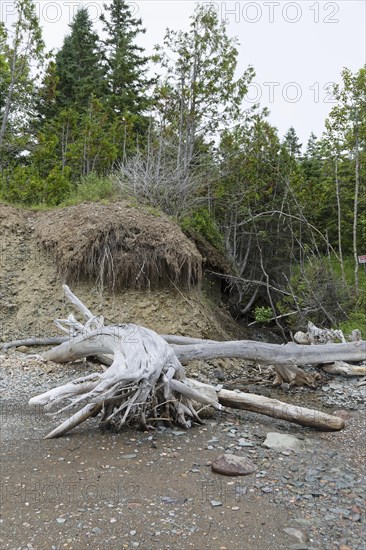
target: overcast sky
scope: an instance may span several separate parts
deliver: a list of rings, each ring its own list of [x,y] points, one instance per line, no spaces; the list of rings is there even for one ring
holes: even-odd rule
[[[340,73],[345,66],[356,72],[366,61],[366,2],[362,0],[314,1],[301,0],[295,1],[256,1],[198,2],[202,4],[213,4],[221,19],[228,21],[228,31],[231,36],[237,36],[240,42],[239,55],[239,70],[244,71],[249,64],[255,68],[256,76],[248,94],[248,103],[258,100],[271,111],[270,120],[278,129],[281,137],[290,126],[294,126],[301,141],[305,144],[312,130],[319,137],[323,130],[324,119],[334,103],[328,87],[330,82],[340,82]],[[137,0],[129,3],[136,17],[141,17],[147,32],[139,37],[139,43],[149,55],[155,43],[161,43],[166,28],[187,29],[196,3],[188,0],[174,1]],[[44,32],[46,43],[49,48],[59,48],[74,13],[81,4],[87,6],[93,21],[97,22],[105,2],[94,0],[80,2],[72,0],[40,0],[35,2]],[[0,0],[1,20],[11,21],[12,0]]]

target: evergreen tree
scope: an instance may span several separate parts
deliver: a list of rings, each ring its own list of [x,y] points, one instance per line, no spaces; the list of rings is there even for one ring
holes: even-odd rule
[[[92,29],[92,23],[86,8],[81,8],[77,12],[70,26],[71,32],[64,40],[62,47],[56,55],[56,67],[54,72],[58,79],[56,101],[59,108],[76,107],[82,110],[87,109],[92,96],[99,97],[104,96],[106,89],[104,77],[105,71],[102,61],[98,35]]]
[[[302,144],[300,143],[295,130],[293,127],[290,127],[284,138],[284,145],[291,157],[296,158],[300,157]]]
[[[133,18],[129,4],[123,0],[113,0],[110,5],[104,5],[105,11],[101,17],[103,28],[106,33],[104,56],[107,64],[107,75],[108,89],[107,98],[108,104],[114,113],[118,115],[126,115],[130,114],[141,116],[148,106],[147,89],[150,83],[146,76],[148,58],[143,56],[144,49],[134,43],[137,35],[145,33],[145,29],[141,28],[142,20]]]

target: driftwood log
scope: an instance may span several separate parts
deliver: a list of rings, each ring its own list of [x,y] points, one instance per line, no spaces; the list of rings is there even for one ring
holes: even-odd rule
[[[58,346],[42,354],[42,359],[63,363],[90,356],[98,356],[111,366],[104,372],[91,374],[77,379],[32,398],[29,404],[43,406],[47,412],[57,409],[52,415],[68,414],[68,418],[45,437],[49,438],[60,436],[92,416],[101,415],[102,426],[119,429],[125,425],[139,426],[145,429],[155,428],[157,422],[162,420],[188,428],[195,422],[200,423],[199,408],[210,406],[220,410],[224,406],[244,409],[324,430],[338,430],[344,428],[344,421],[340,418],[260,396],[222,389],[198,383],[186,377],[181,361],[218,357],[238,357],[278,366],[283,378],[292,382],[304,373],[296,364],[316,364],[338,360],[349,360],[358,361],[366,359],[366,342],[360,342],[316,346],[289,344],[283,346],[246,341],[232,342],[214,342],[176,336],[161,336],[149,329],[131,324],[104,326],[104,317],[96,316],[64,285],[65,296],[85,318],[85,324],[80,323],[71,314],[67,319],[55,321],[59,328],[68,333],[68,338]]]

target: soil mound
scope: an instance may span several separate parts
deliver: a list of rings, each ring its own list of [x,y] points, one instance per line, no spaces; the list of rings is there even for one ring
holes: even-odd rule
[[[136,289],[175,286],[182,288],[190,288],[196,286],[202,280],[202,258],[195,245],[182,233],[181,229],[163,215],[157,215],[140,208],[130,206],[126,201],[112,204],[83,204],[68,208],[41,213],[37,218],[35,226],[36,238],[43,249],[51,253],[56,263],[59,274],[66,282],[71,283],[81,280],[96,281],[99,288],[107,288],[113,290],[124,288]]]
[[[182,234],[179,228],[166,217],[153,215],[141,209],[129,207],[125,202],[106,206],[93,203],[44,212],[19,209],[0,204],[0,298],[0,343],[32,336],[40,337],[61,335],[52,320],[65,317],[71,312],[69,306],[64,303],[62,285],[66,276],[60,276],[63,267],[66,275],[71,271],[74,278],[80,273],[80,279],[70,284],[71,289],[94,313],[105,315],[107,324],[130,322],[145,326],[163,334],[175,334],[221,340],[244,337],[242,328],[237,326],[218,302],[206,298],[199,285],[188,290],[179,288],[180,283],[191,281],[191,285],[201,277],[201,257],[194,243]],[[133,279],[135,288],[122,288],[121,280],[117,280],[113,291],[96,284],[95,272],[89,272],[89,280],[83,280],[79,264],[89,258],[102,238],[112,240],[112,231],[125,231],[125,240],[130,246],[129,250],[114,251],[113,262],[114,273],[126,282],[124,258],[131,262],[135,253],[135,272],[139,274],[142,266],[136,258],[142,258],[142,252],[158,255],[160,263],[168,262],[169,270],[163,271],[155,277],[154,282],[176,282],[171,288],[142,288],[142,281]],[[142,272],[139,278],[144,278],[147,287],[146,277]],[[146,264],[142,270],[147,274]],[[127,277],[133,278],[131,270]],[[187,276],[190,269],[191,279]]]
[[[13,231],[24,227],[25,225],[23,212],[22,211],[11,206],[0,203],[0,229],[3,231],[10,230],[8,231]]]

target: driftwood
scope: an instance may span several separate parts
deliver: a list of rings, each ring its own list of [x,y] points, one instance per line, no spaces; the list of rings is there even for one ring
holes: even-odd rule
[[[296,332],[294,336],[294,341],[299,344],[303,344],[307,345],[312,344],[318,344],[335,343],[339,342],[342,343],[346,343],[346,339],[342,331],[338,329],[321,329],[317,327],[311,322],[309,322],[307,328],[307,332],[305,333],[301,331]]]
[[[274,365],[276,372],[275,380],[273,381],[273,385],[282,385],[286,384],[290,387],[296,385],[305,385],[312,388],[316,388],[316,382],[321,379],[321,375],[317,373],[315,374],[309,374],[304,371],[296,366],[278,365]]]
[[[223,358],[227,357],[247,359],[265,365],[281,365],[285,364],[290,367],[293,365],[316,365],[338,361],[338,360],[360,362],[366,359],[366,342],[364,341],[341,344],[327,344],[320,346],[299,345],[292,342],[282,345],[250,341],[235,341],[231,342],[222,342],[206,343],[182,346],[176,345],[171,345],[180,361],[184,362],[196,359],[200,359],[205,360],[215,358]]]
[[[347,341],[342,331],[340,330],[320,329],[310,322],[309,321],[306,333],[299,331],[294,336],[294,340],[299,344],[307,345],[311,344],[315,345],[339,342],[345,344]],[[349,376],[364,376],[366,373],[366,365],[352,365],[339,358],[339,359],[320,366],[323,371],[330,374]],[[361,333],[358,329],[354,329],[348,338],[349,342],[360,343],[362,346],[361,337]],[[348,360],[354,360],[351,356]],[[324,346],[320,349],[324,350]]]
[[[9,349],[14,347],[27,346],[43,346],[56,345],[68,340],[68,337],[55,337],[39,338],[33,337],[35,338],[29,338],[11,341],[6,343],[0,344],[0,349],[5,351]]]
[[[224,405],[234,408],[242,409],[293,422],[301,425],[313,427],[319,430],[329,431],[336,430],[340,430],[344,428],[344,422],[342,418],[326,414],[319,411],[284,403],[280,401],[262,396],[222,389],[218,393],[219,402]]]
[[[345,356],[360,360],[366,358],[365,342],[322,346],[321,354],[318,346],[297,346],[293,343],[282,346],[247,341],[222,343],[181,337],[161,336],[146,328],[131,324],[104,326],[103,317],[93,315],[87,307],[64,285],[65,296],[84,316],[85,324],[78,322],[72,314],[65,320],[56,320],[56,324],[70,336],[67,340],[42,355],[43,359],[62,363],[85,357],[106,354],[112,364],[104,373],[95,373],[77,379],[32,398],[29,404],[44,406],[46,412],[58,408],[53,414],[69,413],[69,417],[46,437],[50,438],[62,435],[88,418],[101,414],[102,426],[118,429],[125,425],[137,425],[145,429],[153,428],[161,420],[188,428],[195,422],[200,423],[199,408],[210,406],[220,410],[222,405],[249,410],[324,430],[338,430],[344,428],[343,420],[335,417],[259,396],[214,388],[188,379],[180,362],[200,358],[225,357],[240,357],[278,366],[286,360],[289,368],[282,371],[282,378],[292,382],[304,372],[294,364],[319,363],[322,356],[327,360]],[[295,370],[295,379],[291,374],[291,368]]]
[[[366,365],[360,365],[358,366],[349,364],[343,361],[338,361],[331,364],[321,366],[322,370],[327,373],[348,376],[366,376]]]
[[[159,335],[148,329],[134,325],[121,325],[98,329],[78,336],[43,354],[43,359],[58,362],[68,362],[83,357],[102,353],[113,354],[113,364],[103,373],[96,373],[73,381],[31,399],[30,405],[44,405],[48,411],[66,400],[72,401],[55,413],[73,412],[67,420],[47,436],[51,438],[65,433],[91,416],[101,413],[103,424],[118,429],[125,425],[138,425],[146,429],[161,416],[186,428],[191,427],[192,420],[202,422],[192,404],[192,399],[205,405],[221,408],[221,406],[191,387],[186,379],[183,368],[169,345]],[[75,407],[83,405],[81,409],[75,413]]]

